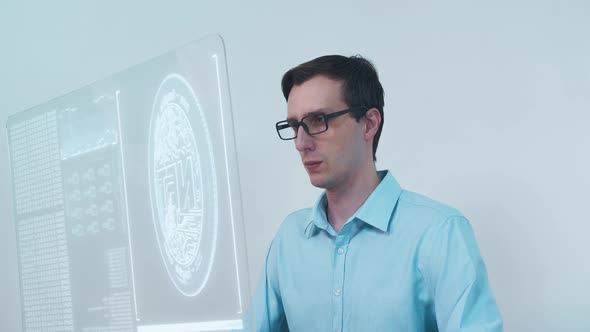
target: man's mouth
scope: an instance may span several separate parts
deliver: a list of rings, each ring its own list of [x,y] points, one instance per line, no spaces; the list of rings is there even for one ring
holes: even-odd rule
[[[304,164],[305,168],[309,171],[313,171],[317,169],[320,165],[323,162],[319,161],[305,161]]]

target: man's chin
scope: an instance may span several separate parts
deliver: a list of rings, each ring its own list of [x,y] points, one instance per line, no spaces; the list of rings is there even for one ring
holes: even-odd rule
[[[325,186],[324,186],[321,184],[317,184],[313,182],[311,182],[312,185],[318,188],[322,189],[326,189]]]
[[[327,185],[326,187],[325,179],[318,175],[320,174],[315,174],[311,173],[313,174],[309,174],[310,183],[317,188],[326,189]]]

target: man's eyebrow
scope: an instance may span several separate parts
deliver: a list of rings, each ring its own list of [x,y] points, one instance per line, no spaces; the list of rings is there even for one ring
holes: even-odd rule
[[[300,118],[302,119],[306,117],[311,115],[326,114],[331,110],[327,108],[322,108],[314,111],[304,113],[302,117]],[[289,121],[301,121],[289,116],[286,120]]]

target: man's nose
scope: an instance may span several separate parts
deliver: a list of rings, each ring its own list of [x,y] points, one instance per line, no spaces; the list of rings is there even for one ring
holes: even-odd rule
[[[297,130],[297,136],[295,139],[295,145],[297,150],[301,152],[306,151],[313,150],[314,144],[313,138],[307,133],[303,127],[304,126],[300,126]]]

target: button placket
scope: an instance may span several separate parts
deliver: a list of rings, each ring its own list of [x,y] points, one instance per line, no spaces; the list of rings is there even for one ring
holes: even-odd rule
[[[336,236],[334,256],[333,277],[333,314],[334,312],[333,321],[333,331],[342,331],[343,313],[343,298],[345,294],[344,285],[344,275],[346,259],[346,249],[350,240],[349,236],[350,236],[349,228],[344,227],[338,235]]]

